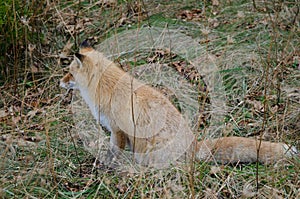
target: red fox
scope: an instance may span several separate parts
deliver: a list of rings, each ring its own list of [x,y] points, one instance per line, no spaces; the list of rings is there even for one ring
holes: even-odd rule
[[[145,166],[161,167],[172,164],[174,161],[182,159],[182,157],[195,157],[196,160],[215,161],[223,164],[232,163],[249,163],[258,161],[266,164],[274,162],[284,157],[290,156],[298,152],[294,147],[290,147],[283,143],[274,143],[247,138],[239,137],[225,137],[197,142],[193,134],[184,120],[181,114],[165,96],[153,88],[142,83],[125,72],[101,53],[97,51],[86,42],[82,42],[79,53],[74,55],[74,59],[69,67],[69,73],[64,76],[60,81],[60,86],[69,89],[78,89],[86,103],[87,103],[95,119],[110,131],[110,143],[111,147],[110,158],[117,158],[119,153],[127,145],[132,152],[136,162]]]

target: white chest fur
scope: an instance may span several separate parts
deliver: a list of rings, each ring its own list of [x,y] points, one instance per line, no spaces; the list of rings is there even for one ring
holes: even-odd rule
[[[89,95],[88,91],[85,89],[80,89],[81,94],[85,101],[89,107],[92,113],[92,114],[98,123],[99,121],[101,125],[102,125],[108,130],[111,132],[112,132],[111,126],[108,118],[104,113],[100,112],[98,105],[93,101]]]

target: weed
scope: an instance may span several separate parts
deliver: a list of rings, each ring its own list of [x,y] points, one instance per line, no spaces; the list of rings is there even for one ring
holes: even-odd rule
[[[181,198],[273,198],[278,197],[295,198],[299,196],[299,158],[292,159],[272,165],[223,165],[201,162],[178,166],[174,165],[164,170],[150,170],[142,172],[112,170],[102,165],[92,149],[89,141],[99,138],[100,127],[95,124],[88,111],[82,110],[84,119],[80,123],[75,119],[71,102],[75,102],[75,94],[58,88],[58,81],[80,41],[88,37],[101,44],[97,47],[135,76],[156,87],[168,97],[190,121],[190,125],[199,138],[208,137],[216,137],[224,135],[255,136],[274,141],[282,141],[300,148],[299,137],[300,122],[299,89],[299,27],[299,3],[292,1],[205,1],[201,3],[195,0],[181,1],[119,1],[115,4],[107,4],[100,1],[30,1],[8,0],[0,2],[0,51],[0,159],[0,197],[5,198]],[[78,134],[78,123],[88,133],[86,139]],[[75,44],[62,53],[68,41]],[[217,72],[211,75],[211,68],[217,68]],[[214,80],[222,84],[210,84]],[[104,143],[108,135],[104,132]],[[152,26],[151,33],[147,26]],[[210,129],[215,124],[218,128]],[[195,69],[199,74],[195,75]]]

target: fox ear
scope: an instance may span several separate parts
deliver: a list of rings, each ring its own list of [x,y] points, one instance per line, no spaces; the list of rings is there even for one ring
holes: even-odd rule
[[[94,49],[92,46],[92,41],[91,41],[88,39],[84,40],[80,45],[80,49],[79,52],[82,53],[93,51]]]
[[[87,39],[85,40],[80,44],[80,48],[91,48],[92,46],[91,41]]]
[[[82,63],[85,57],[86,56],[79,53],[75,53],[74,58],[81,69],[83,67],[83,63]]]

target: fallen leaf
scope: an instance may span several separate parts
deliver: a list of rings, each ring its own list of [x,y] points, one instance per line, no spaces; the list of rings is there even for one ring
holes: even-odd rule
[[[22,147],[26,147],[35,146],[35,144],[34,143],[21,138],[18,138],[16,141],[17,146]]]
[[[117,0],[98,0],[100,1],[96,2],[96,4],[104,4],[110,6],[111,5],[115,5],[117,2]]]
[[[39,72],[39,68],[38,67],[37,68],[34,64],[30,66],[31,72],[34,73],[38,73]]]
[[[204,27],[201,31],[204,36],[205,36],[209,35],[210,31],[209,29],[205,28]]]
[[[127,191],[127,187],[125,183],[121,182],[117,184],[116,187],[119,191],[121,193],[125,193]]]
[[[218,19],[214,18],[208,18],[208,22],[210,25],[211,26],[215,28],[219,26],[220,23],[219,23]]]
[[[227,43],[230,44],[231,44],[235,43],[233,37],[230,35],[228,35],[227,38]]]
[[[28,129],[33,130],[40,131],[44,130],[44,125],[39,123],[37,124],[33,124],[28,127]]]
[[[253,106],[254,110],[257,112],[264,112],[264,107],[262,102],[255,100],[251,100],[247,99],[246,102],[247,103]]]
[[[212,166],[210,170],[210,174],[216,175],[222,171],[222,168],[218,166]]]
[[[254,192],[254,187],[250,184],[245,184],[243,188],[242,195],[241,197],[244,198],[251,198],[255,196],[256,194],[255,190]]]
[[[0,121],[2,121],[6,120],[9,115],[10,115],[8,111],[4,110],[0,110]]]
[[[21,117],[19,116],[13,116],[12,119],[13,124],[16,125],[18,124],[21,119]]]
[[[204,19],[203,13],[202,15],[202,10],[200,9],[193,9],[191,10],[184,10],[180,11],[178,15],[177,16],[178,18],[189,21],[198,21],[202,19],[203,17]]]
[[[30,44],[29,43],[28,48],[30,54],[31,56],[33,51],[36,47],[36,45]]]
[[[25,136],[24,139],[25,141],[32,142],[37,142],[35,143],[42,141],[43,140],[42,137],[41,137],[37,135],[38,136]]]
[[[217,0],[212,0],[212,5],[215,6],[219,6],[219,1]]]
[[[27,113],[27,118],[28,116],[29,120],[31,119],[37,114],[38,110],[39,109],[36,109],[32,110]]]
[[[184,71],[184,67],[186,67],[182,64],[184,63],[179,61],[178,62],[174,62],[172,63],[175,67],[178,72],[181,73]]]
[[[244,12],[242,11],[238,11],[237,16],[239,18],[244,18],[245,16]]]

